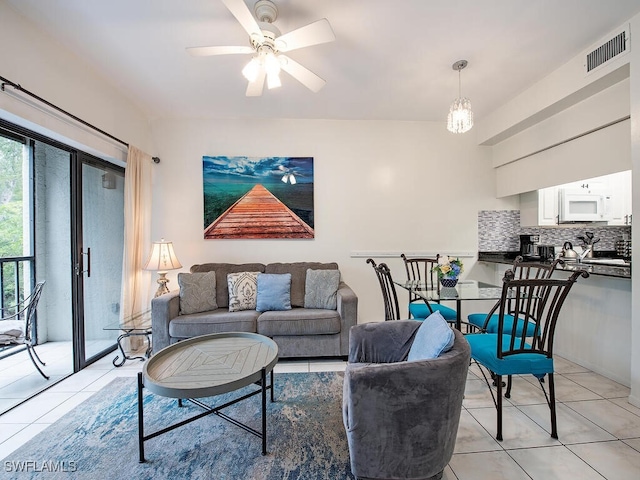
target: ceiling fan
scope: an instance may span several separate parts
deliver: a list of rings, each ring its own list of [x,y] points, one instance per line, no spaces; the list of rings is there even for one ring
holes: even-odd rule
[[[315,93],[319,91],[327,82],[283,53],[301,48],[334,41],[336,37],[327,19],[322,19],[283,35],[273,23],[278,15],[277,6],[270,0],[259,0],[255,3],[254,10],[256,20],[243,0],[221,0],[250,36],[250,46],[217,46],[191,47],[186,49],[191,56],[207,56],[231,54],[252,54],[252,58],[241,72],[249,82],[246,91],[247,96],[262,96],[265,78],[269,89],[281,86],[279,74],[282,69]]]

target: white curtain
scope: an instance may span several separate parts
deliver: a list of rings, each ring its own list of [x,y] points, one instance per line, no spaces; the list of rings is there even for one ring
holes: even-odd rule
[[[152,157],[133,146],[129,146],[125,175],[124,224],[125,222],[121,306],[121,320],[140,313],[150,309],[151,292],[150,294],[151,272],[143,270],[146,255],[151,244],[151,240],[152,170]],[[130,337],[136,339],[140,337]]]

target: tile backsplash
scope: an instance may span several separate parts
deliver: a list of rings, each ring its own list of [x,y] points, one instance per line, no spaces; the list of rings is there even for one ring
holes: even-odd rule
[[[487,252],[518,251],[520,246],[519,241],[519,234],[534,234],[540,236],[540,244],[562,246],[565,241],[570,241],[576,246],[583,243],[575,237],[584,234],[586,230],[594,233],[594,238],[600,238],[599,242],[595,245],[594,250],[615,250],[615,242],[624,236],[629,239],[631,238],[631,226],[623,226],[590,227],[583,225],[576,227],[520,227],[520,210],[501,210],[497,211],[478,211],[478,251]]]

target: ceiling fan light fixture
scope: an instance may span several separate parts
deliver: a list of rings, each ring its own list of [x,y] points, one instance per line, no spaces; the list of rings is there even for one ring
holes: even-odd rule
[[[295,185],[296,183],[296,179],[294,175],[292,174],[289,175],[289,180],[290,184]]]
[[[281,69],[279,60],[278,60],[273,52],[270,52],[266,54],[264,62],[267,75],[278,75]]]
[[[278,74],[267,74],[267,85],[268,89],[271,89],[281,87],[281,82],[280,78]]]
[[[470,130],[473,126],[473,112],[471,108],[471,103],[469,99],[461,96],[461,86],[460,71],[465,68],[469,63],[465,60],[461,60],[454,63],[452,67],[453,69],[458,71],[459,75],[459,96],[451,104],[447,120],[447,130],[453,133],[464,133]]]
[[[254,56],[249,63],[243,68],[242,73],[245,78],[250,82],[254,82],[257,78],[258,75],[261,68],[261,62]]]

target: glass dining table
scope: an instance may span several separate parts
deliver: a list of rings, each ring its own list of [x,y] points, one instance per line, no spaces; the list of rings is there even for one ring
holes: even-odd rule
[[[417,281],[394,281],[395,284],[428,302],[451,301],[456,301],[456,328],[460,331],[462,326],[461,311],[462,301],[479,300],[492,300],[496,301],[500,300],[502,292],[502,286],[498,286],[483,282],[472,280],[460,280],[455,287],[438,287],[427,286],[425,282]]]

